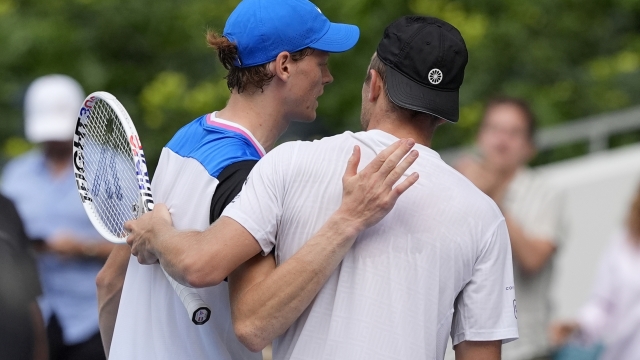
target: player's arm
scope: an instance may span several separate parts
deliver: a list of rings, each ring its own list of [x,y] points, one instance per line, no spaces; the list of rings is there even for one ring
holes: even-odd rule
[[[455,360],[501,360],[501,341],[463,341],[455,346]]]
[[[204,231],[178,231],[172,226],[170,213],[164,204],[156,204],[153,211],[144,215],[137,220],[125,223],[125,228],[131,233],[127,240],[131,248],[131,253],[136,256],[141,264],[152,264],[159,261],[165,271],[174,279],[182,284],[193,287],[205,287],[218,285],[238,266],[260,252],[261,248],[250,233],[235,221],[227,217],[222,217]]]
[[[230,298],[234,329],[237,337],[248,349],[255,352],[260,351],[285,331],[302,313],[309,305],[352,245],[358,233],[358,227],[344,222],[339,215],[333,215],[317,234],[313,237],[292,257],[277,267],[273,255],[264,256],[260,254],[241,265],[229,276]]]
[[[359,150],[355,150],[349,161],[343,180],[343,198],[341,206],[328,220],[313,237],[306,242],[294,256],[276,267],[273,256],[264,257],[259,255],[237,268],[230,276],[230,296],[234,328],[239,340],[252,351],[259,351],[269,344],[275,338],[285,332],[309,305],[349,250],[360,232],[378,222],[391,210],[399,196],[417,181],[417,174],[412,175],[394,188],[396,183],[418,156],[416,151],[412,152],[401,162],[401,160],[410,149],[412,145],[402,144],[389,156],[384,164],[373,162],[358,174]]]
[[[124,245],[116,245],[108,259],[96,278],[98,300],[99,320],[99,327],[103,345],[107,358],[108,356],[116,321],[117,314],[126,272],[131,254],[128,246]]]
[[[522,228],[519,223],[506,213],[504,214],[510,237],[513,254],[516,260],[515,263],[523,269],[527,273],[534,274],[540,271],[553,255],[556,249],[555,243],[549,239],[541,238],[534,238],[527,235]]]

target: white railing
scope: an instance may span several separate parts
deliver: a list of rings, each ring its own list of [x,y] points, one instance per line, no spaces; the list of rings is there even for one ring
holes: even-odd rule
[[[549,150],[560,146],[576,143],[587,140],[589,152],[595,152],[608,149],[610,136],[624,133],[624,132],[640,130],[640,106],[618,111],[592,116],[551,127],[539,129],[535,138],[536,144],[539,151]],[[449,163],[457,158],[460,154],[469,149],[465,147],[460,148],[455,148],[445,149],[439,152],[444,160]]]

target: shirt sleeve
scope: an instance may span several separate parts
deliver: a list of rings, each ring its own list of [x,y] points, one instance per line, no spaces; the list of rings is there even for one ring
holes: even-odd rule
[[[223,211],[240,192],[249,174],[257,162],[257,160],[248,160],[244,161],[240,161],[229,165],[222,171],[218,177],[218,183],[211,201],[210,214],[210,223],[212,223],[220,217]]]
[[[249,231],[258,242],[265,255],[272,251],[276,243],[276,234],[283,211],[283,202],[286,194],[285,173],[290,173],[291,164],[295,159],[294,144],[286,143],[273,150],[258,162],[251,172],[239,195],[225,209],[222,214],[236,221]]]
[[[454,313],[451,334],[453,346],[463,341],[484,341],[501,340],[505,343],[518,339],[517,318],[517,313],[513,275],[513,269],[510,244],[506,223],[502,219],[497,225],[484,247],[480,255],[475,262],[471,278],[457,297],[454,306]]]

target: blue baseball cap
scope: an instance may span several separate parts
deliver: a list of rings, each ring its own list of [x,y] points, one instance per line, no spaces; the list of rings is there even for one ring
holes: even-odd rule
[[[310,48],[335,53],[347,51],[357,43],[359,36],[359,28],[354,25],[332,23],[324,16],[319,8],[307,0],[242,0],[228,18],[222,35],[238,46],[238,58],[235,65],[239,67],[248,67],[264,64],[275,60],[278,54],[284,51],[292,53],[306,48]]]

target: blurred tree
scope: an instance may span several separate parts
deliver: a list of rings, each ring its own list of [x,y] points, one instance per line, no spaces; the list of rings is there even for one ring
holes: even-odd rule
[[[358,24],[362,39],[352,51],[331,56],[330,67],[335,79],[321,99],[318,124],[325,134],[359,129],[360,94],[367,64],[386,25],[401,15],[413,13],[437,16],[459,27],[471,53],[461,94],[461,119],[458,125],[444,125],[439,132],[433,147],[440,148],[469,143],[472,139],[486,99],[499,93],[530,99],[543,127],[588,115],[617,109],[640,103],[640,0],[410,0],[402,1],[362,0],[316,0],[317,4],[332,21]],[[14,156],[30,147],[22,138],[22,97],[30,80],[49,73],[64,73],[79,79],[87,92],[106,90],[117,96],[129,111],[140,132],[151,163],[155,163],[161,148],[178,128],[198,115],[223,107],[229,93],[223,80],[224,70],[218,63],[212,50],[207,48],[204,37],[207,27],[221,32],[225,20],[239,0],[0,0],[0,150],[4,157]]]

